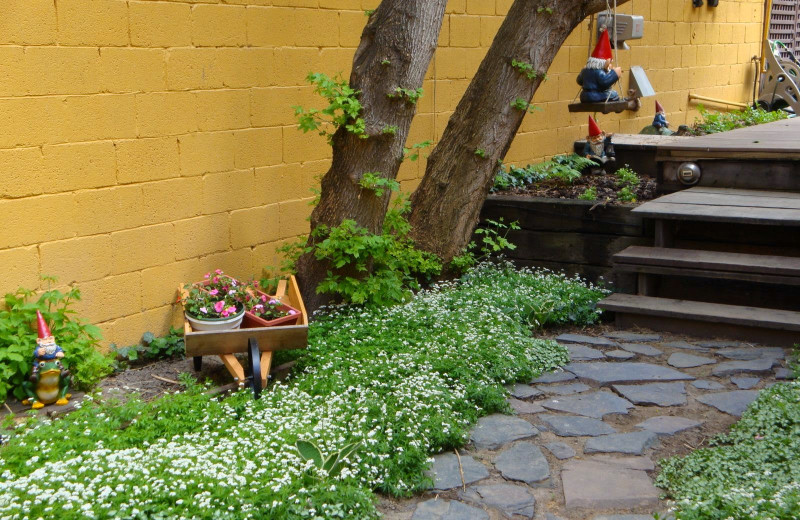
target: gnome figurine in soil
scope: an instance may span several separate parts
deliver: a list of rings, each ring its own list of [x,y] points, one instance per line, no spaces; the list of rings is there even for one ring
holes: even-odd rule
[[[586,143],[582,154],[587,158],[592,160],[602,167],[607,173],[611,173],[616,170],[616,161],[614,149],[611,139],[612,134],[607,134],[601,130],[593,118],[589,115],[589,134],[586,138]]]
[[[38,338],[33,353],[33,365],[29,379],[23,382],[23,389],[27,397],[23,404],[31,404],[33,409],[40,409],[46,404],[66,405],[71,395],[67,393],[71,379],[71,373],[63,367],[61,360],[64,356],[64,352],[56,342],[40,311],[37,311]]]
[[[619,94],[611,88],[622,75],[622,70],[619,66],[612,68],[612,54],[608,32],[604,29],[591,56],[577,78],[577,82],[583,88],[579,98],[582,103],[601,103],[621,100]]]

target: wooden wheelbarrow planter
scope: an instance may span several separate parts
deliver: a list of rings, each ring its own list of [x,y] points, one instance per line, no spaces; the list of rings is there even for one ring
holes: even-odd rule
[[[308,335],[308,318],[295,277],[291,276],[288,281],[280,280],[275,298],[301,312],[301,317],[296,325],[264,327],[253,325],[246,315],[240,329],[217,331],[193,331],[188,320],[184,320],[184,335],[186,356],[193,358],[195,371],[199,371],[202,366],[202,356],[217,354],[240,388],[247,382],[251,383],[255,399],[259,399],[262,390],[266,387],[272,362],[273,351],[307,348]],[[250,376],[246,377],[244,367],[234,355],[238,353],[248,353]]]

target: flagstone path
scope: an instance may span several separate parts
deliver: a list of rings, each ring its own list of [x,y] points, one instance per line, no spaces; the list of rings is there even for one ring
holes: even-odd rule
[[[662,491],[652,485],[659,459],[674,454],[684,454],[706,443],[712,436],[727,430],[762,388],[789,377],[783,349],[728,341],[687,341],[673,336],[629,331],[608,331],[594,334],[563,334],[554,338],[568,348],[572,361],[561,371],[546,374],[529,383],[509,386],[509,402],[517,416],[493,415],[481,418],[471,433],[471,443],[466,449],[435,456],[430,472],[435,484],[430,492],[410,500],[381,499],[380,510],[388,520],[488,520],[511,519],[557,520],[651,520],[656,512],[664,518],[670,504],[659,499]]]

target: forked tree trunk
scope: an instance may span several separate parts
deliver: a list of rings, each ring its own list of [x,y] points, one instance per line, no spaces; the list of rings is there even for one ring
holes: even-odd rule
[[[419,247],[438,255],[446,262],[462,252],[469,241],[478,220],[481,207],[492,185],[498,162],[504,158],[526,112],[511,105],[518,98],[527,103],[531,101],[547,70],[567,37],[582,20],[606,7],[606,0],[515,0],[479,69],[450,119],[442,137],[428,159],[425,175],[412,197],[412,235]],[[512,60],[528,63],[538,74],[530,80],[521,70],[512,66]],[[568,117],[566,113],[547,113],[536,117],[547,117],[555,120]],[[619,5],[629,0],[618,0]]]
[[[387,178],[395,180],[403,157],[403,149],[417,106],[403,98],[388,98],[396,87],[413,90],[420,87],[437,45],[447,0],[383,0],[367,23],[353,61],[350,85],[361,92],[359,98],[362,105],[368,139],[362,139],[340,126],[334,135],[332,142],[333,154],[332,165],[321,181],[321,197],[311,216],[311,230],[321,226],[338,226],[345,219],[352,219],[375,234],[381,231],[390,198],[388,190],[379,198],[370,190],[362,189],[359,182],[365,172],[378,173]],[[307,254],[298,260],[297,268],[304,300],[310,311],[327,302],[327,296],[316,294],[316,286],[325,278],[329,266]],[[394,132],[384,133],[384,129],[392,127]]]

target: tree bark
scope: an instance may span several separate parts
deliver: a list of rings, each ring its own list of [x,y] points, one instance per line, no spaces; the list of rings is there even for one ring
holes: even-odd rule
[[[424,177],[412,197],[412,236],[420,248],[435,253],[447,263],[464,250],[478,221],[481,207],[492,185],[498,162],[504,158],[526,112],[510,105],[518,98],[530,103],[547,70],[569,34],[587,17],[606,8],[606,0],[515,0],[477,72],[450,119],[441,139],[429,156]],[[533,80],[512,65],[512,60],[527,62],[538,74]],[[547,114],[551,117],[558,117],[562,114]],[[619,5],[629,0],[618,0]]]
[[[359,99],[363,107],[362,116],[365,121],[368,138],[363,139],[342,127],[338,128],[332,139],[333,158],[331,167],[321,181],[321,199],[311,215],[311,230],[323,225],[331,227],[340,225],[344,219],[351,219],[374,233],[380,233],[390,198],[388,191],[378,198],[373,191],[363,189],[359,183],[365,172],[378,173],[389,179],[396,178],[403,156],[403,149],[417,106],[404,98],[388,98],[397,87],[414,90],[420,87],[437,45],[447,0],[383,0],[369,19],[354,57],[350,85],[360,91]],[[309,254],[300,257],[296,265],[306,307],[312,311],[328,301],[327,296],[316,294],[316,286],[325,278],[329,267]],[[386,127],[396,127],[393,134],[382,132]],[[310,235],[308,245],[314,243]]]

